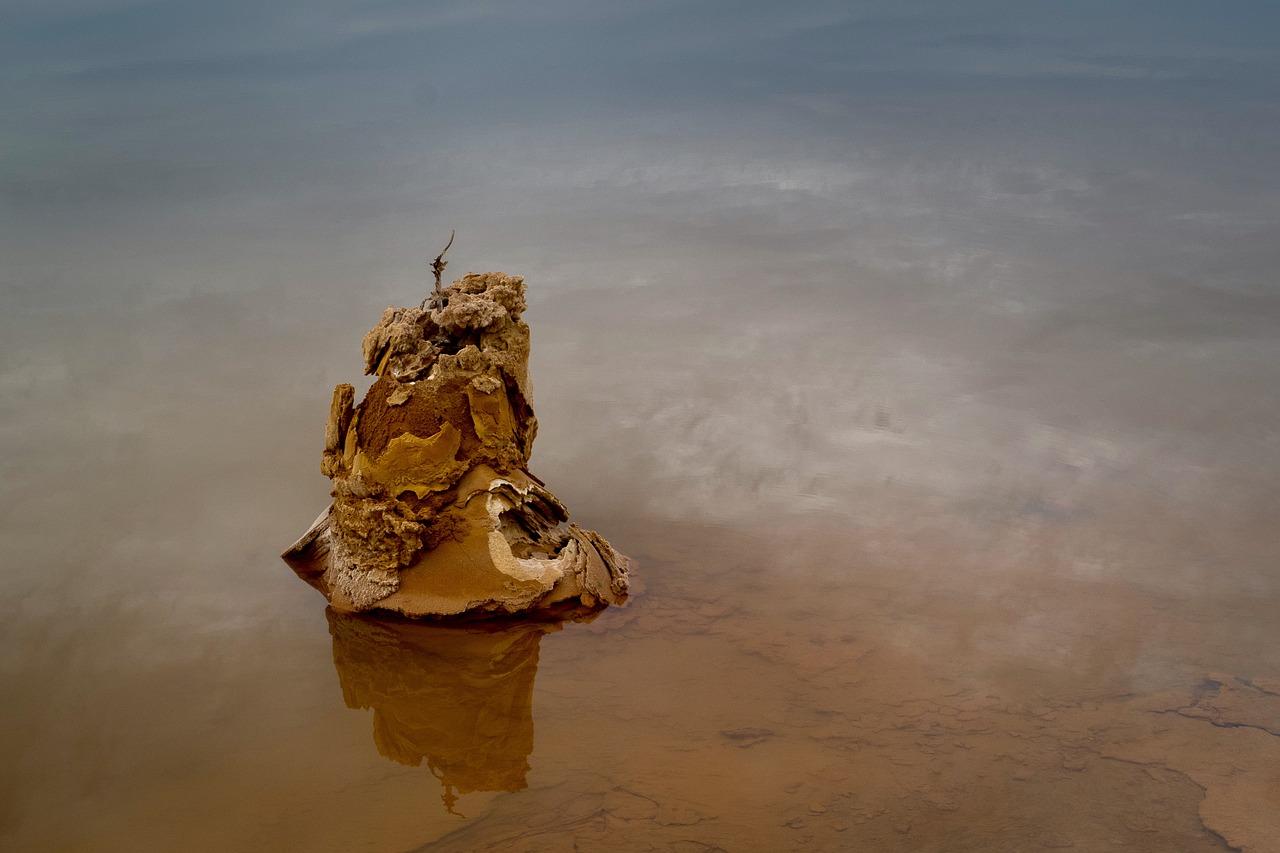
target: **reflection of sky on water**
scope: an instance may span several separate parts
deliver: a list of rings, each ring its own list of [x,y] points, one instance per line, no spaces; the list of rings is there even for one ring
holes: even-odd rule
[[[379,278],[403,282],[444,224],[458,224],[475,264],[519,267],[557,285],[649,282],[685,269],[702,281],[724,267],[828,275],[852,262],[1004,284],[1010,254],[1045,256],[1068,265],[1118,264],[1248,291],[1266,287],[1276,257],[1267,235],[1276,220],[1276,10],[1262,2],[1209,11],[1192,4],[1098,4],[1053,11],[1011,3],[901,5],[897,4],[536,4],[279,3],[270,5],[177,3],[17,4],[4,37],[3,190],[8,254],[21,260],[19,286],[58,284],[62,301],[84,296],[90,263],[107,300],[123,288],[168,295],[249,286],[267,261],[319,264],[317,247],[382,258]]]
[[[1208,505],[1253,521],[1274,494],[1277,226],[1280,222],[1277,11],[1261,2],[1211,12],[1193,4],[1098,4],[1053,10],[1013,3],[901,4],[537,4],[14,2],[0,40],[0,251],[4,251],[0,429],[12,451],[4,462],[8,552],[35,566],[48,543],[30,533],[65,508],[70,487],[99,502],[126,574],[154,559],[180,560],[195,537],[222,541],[167,499],[203,475],[197,500],[232,530],[274,531],[262,519],[270,501],[306,501],[313,402],[351,375],[353,343],[387,302],[408,300],[425,285],[425,265],[451,227],[460,230],[451,270],[500,268],[529,276],[542,433],[537,460],[585,502],[721,520],[776,507],[898,520],[879,490],[903,486],[976,518],[1074,519],[1106,511],[1092,501],[1118,479],[1196,511]],[[101,533],[55,538],[64,563],[85,562]],[[31,570],[6,581],[51,596],[63,569]],[[148,512],[111,500],[123,484]],[[229,607],[212,588],[208,606]]]
[[[416,301],[429,282],[426,264],[456,227],[450,273],[497,268],[529,277],[539,438],[532,464],[586,524],[651,548],[665,525],[780,532],[763,562],[777,575],[814,582],[882,558],[907,588],[966,587],[1017,602],[1020,614],[974,647],[995,661],[1012,647],[1113,662],[1101,632],[1044,599],[1039,583],[1129,583],[1196,603],[1195,642],[1216,650],[1237,636],[1258,670],[1272,666],[1269,637],[1244,604],[1275,596],[1280,288],[1280,13],[1273,3],[918,3],[486,3],[326,2],[230,3],[10,0],[0,30],[0,526],[5,731],[0,754],[26,784],[24,812],[50,815],[165,768],[192,766],[245,743],[260,718],[280,732],[332,700],[332,668],[305,669],[320,603],[275,558],[325,502],[317,449],[332,384],[357,378],[359,339],[388,303]],[[1180,629],[1142,624],[1120,637],[1125,669],[1157,682],[1182,652]],[[935,622],[887,624],[902,648],[946,647],[949,637]],[[48,781],[58,767],[77,769],[78,796]],[[176,751],[186,729],[221,733]]]

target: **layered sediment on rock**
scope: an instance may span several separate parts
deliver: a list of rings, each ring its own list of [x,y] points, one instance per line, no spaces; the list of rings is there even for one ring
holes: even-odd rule
[[[594,608],[626,599],[629,562],[600,536],[570,523],[567,509],[526,466],[537,430],[528,379],[529,327],[519,317],[525,306],[523,277],[492,273],[467,275],[437,293],[429,307],[389,308],[362,342],[366,373],[378,377],[357,407],[352,385],[336,387],[325,433],[322,472],[333,480],[333,504],[283,556],[301,577],[321,591],[336,609],[347,611],[388,610],[411,616],[492,615]]]

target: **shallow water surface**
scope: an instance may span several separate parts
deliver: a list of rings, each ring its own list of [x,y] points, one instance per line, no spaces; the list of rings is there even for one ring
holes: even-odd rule
[[[1280,8],[1274,2],[1029,4],[1002,2],[442,2],[12,0],[0,31],[0,849],[19,851],[804,851],[1280,850],[1280,178]],[[638,561],[633,600],[585,622],[456,629],[334,614],[278,557],[328,502],[318,469],[332,387],[359,379],[359,341],[389,304],[418,304],[430,287],[428,264],[456,228],[447,275],[493,270],[527,276],[538,437],[530,465],[574,515]]]
[[[381,753],[401,762],[384,721],[435,712],[407,736],[440,778],[442,804],[458,815],[456,828],[424,849],[775,849],[1009,850],[1048,849],[1230,850],[1226,840],[1268,850],[1274,813],[1280,682],[1256,678],[1257,653],[1232,651],[1257,636],[1206,636],[1186,619],[1193,602],[1127,585],[1044,579],[999,590],[918,586],[920,566],[892,566],[828,543],[808,556],[839,560],[850,581],[833,583],[829,572],[797,570],[789,584],[769,575],[777,544],[721,529],[674,529],[645,557],[653,579],[632,606],[544,638],[514,655],[510,633],[491,635],[489,650],[464,672],[487,674],[483,698],[466,693],[425,695],[459,675],[432,673],[424,653],[422,682],[361,699],[346,689],[348,704],[374,707],[374,737]],[[1198,620],[1232,624],[1247,634],[1269,624],[1268,608],[1236,599]],[[388,679],[386,668],[352,674],[344,636],[335,631],[335,656],[342,681]],[[524,788],[528,791],[473,804],[466,791]],[[1157,637],[1171,644],[1136,673],[1146,645]],[[515,785],[510,771],[531,747],[531,771]],[[474,720],[450,733],[436,721],[463,713]],[[400,626],[406,639],[433,629]]]
[[[583,623],[449,627],[334,613],[276,557],[325,499],[315,443],[229,440],[212,464],[187,456],[191,444],[224,447],[216,374],[200,390],[147,389],[117,412],[150,411],[162,424],[103,454],[78,456],[82,488],[11,509],[11,540],[38,556],[64,552],[75,570],[33,580],[9,633],[5,846],[27,850],[773,850],[1274,849],[1280,769],[1280,627],[1270,511],[1276,480],[1234,466],[1266,437],[1244,423],[1200,457],[1203,437],[1187,427],[1173,437],[1183,456],[1161,462],[1138,413],[1071,429],[1051,422],[1055,396],[1033,386],[988,390],[984,372],[887,352],[888,342],[929,315],[878,332],[868,296],[859,336],[822,332],[833,304],[865,298],[817,288],[792,301],[757,292],[742,311],[770,311],[768,333],[734,338],[750,321],[731,305],[669,291],[645,293],[681,315],[643,318],[618,294],[543,299],[530,311],[540,355],[541,470],[576,514],[638,560],[633,600]],[[53,540],[50,511],[124,490],[136,503],[101,503],[104,538]],[[277,417],[264,391],[236,390],[242,438]],[[198,354],[206,345],[181,314],[149,313],[146,328],[163,339],[176,325]],[[325,397],[299,391],[298,429],[322,428]],[[596,346],[577,324],[615,345],[587,360],[566,348]],[[940,370],[972,393],[932,398]],[[34,620],[60,597],[81,603],[55,620]],[[632,364],[633,341],[668,341]],[[966,352],[954,329],[930,345]],[[167,480],[182,506],[146,487]],[[788,352],[773,345],[809,334],[807,346]]]

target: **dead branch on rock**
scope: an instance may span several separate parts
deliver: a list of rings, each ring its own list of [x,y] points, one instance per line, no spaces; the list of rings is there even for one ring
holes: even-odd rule
[[[434,276],[434,290],[431,296],[432,307],[438,309],[443,307],[442,275],[449,262],[442,259],[451,246],[456,235],[456,231],[451,229],[451,235],[447,244],[431,265]],[[423,305],[427,304],[425,299]]]

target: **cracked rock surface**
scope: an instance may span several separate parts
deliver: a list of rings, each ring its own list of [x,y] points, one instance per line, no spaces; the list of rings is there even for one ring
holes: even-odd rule
[[[623,602],[627,596],[630,561],[597,534],[570,523],[567,509],[527,467],[537,429],[528,378],[529,326],[519,318],[526,306],[524,278],[500,273],[468,274],[437,294],[430,307],[388,308],[362,344],[366,373],[377,377],[358,406],[352,385],[336,386],[325,434],[321,471],[333,480],[333,503],[283,556],[301,577],[320,591],[337,611],[390,611],[412,617],[488,616],[524,613],[554,614]]]

